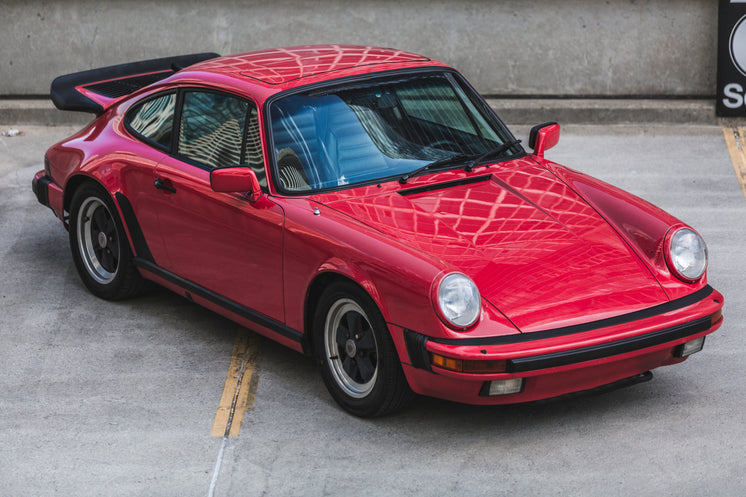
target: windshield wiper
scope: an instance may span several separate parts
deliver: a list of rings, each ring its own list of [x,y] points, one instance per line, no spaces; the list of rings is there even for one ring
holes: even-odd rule
[[[418,175],[425,171],[432,169],[436,169],[454,164],[454,163],[467,161],[471,159],[473,155],[463,154],[458,154],[449,157],[443,158],[427,164],[415,170],[400,177],[398,181],[402,184],[406,184],[408,179]]]
[[[466,168],[469,172],[474,167],[478,165],[490,157],[497,156],[502,154],[512,147],[522,142],[519,140],[515,139],[505,143],[498,147],[487,151],[479,155],[475,158],[471,162]]]
[[[521,143],[521,140],[511,140],[496,148],[492,149],[480,154],[459,154],[434,161],[400,177],[399,182],[406,185],[408,179],[418,175],[425,171],[439,168],[449,166],[455,163],[464,162],[469,162],[464,167],[467,171],[471,171],[473,167],[484,161],[489,157],[498,156],[517,144]]]

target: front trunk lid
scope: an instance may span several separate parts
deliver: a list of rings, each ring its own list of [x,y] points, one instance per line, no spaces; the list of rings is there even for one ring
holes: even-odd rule
[[[447,265],[470,276],[479,288],[482,297],[495,306],[523,332],[537,331],[607,318],[659,304],[668,299],[649,269],[600,215],[571,189],[546,170],[527,159],[503,163],[492,167],[480,175],[450,172],[429,176],[426,185],[421,181],[409,187],[365,197],[330,196],[327,205],[442,261]]]

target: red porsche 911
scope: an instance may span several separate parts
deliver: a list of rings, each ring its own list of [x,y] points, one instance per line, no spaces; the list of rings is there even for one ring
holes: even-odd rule
[[[73,259],[84,285],[97,297],[115,300],[138,295],[146,281],[155,282],[295,350],[315,357],[330,394],[345,409],[358,416],[378,416],[402,407],[415,393],[471,404],[518,403],[645,381],[656,367],[678,363],[703,347],[704,338],[721,326],[723,296],[706,283],[706,244],[695,230],[647,202],[596,179],[544,159],[544,152],[559,141],[559,125],[550,122],[532,129],[527,152],[459,72],[428,57],[386,48],[335,45],[279,48],[222,57],[208,53],[130,63],[61,76],[52,82],[51,97],[59,109],[95,113],[95,119],[79,133],[50,148],[32,186],[39,202],[51,208],[68,232]]]

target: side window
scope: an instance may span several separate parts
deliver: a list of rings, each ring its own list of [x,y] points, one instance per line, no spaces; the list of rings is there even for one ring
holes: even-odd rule
[[[138,105],[127,114],[126,123],[134,132],[146,139],[166,149],[170,148],[173,126],[173,121],[176,98],[176,93],[171,93],[147,101]]]
[[[213,168],[239,165],[241,161],[241,149],[249,105],[247,101],[223,94],[195,91],[189,91],[184,94],[177,153],[182,156]]]

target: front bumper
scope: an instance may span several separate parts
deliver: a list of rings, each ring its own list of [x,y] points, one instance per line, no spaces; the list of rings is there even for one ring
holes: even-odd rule
[[[714,332],[722,323],[723,295],[708,286],[688,296],[653,308],[626,315],[582,325],[530,333],[488,338],[462,339],[437,339],[408,330],[401,330],[408,357],[403,366],[411,388],[421,394],[471,404],[504,404],[534,401],[592,389],[638,375],[664,365],[674,364],[687,359],[680,356],[681,345]],[[488,395],[492,381],[511,380],[521,378],[521,391],[504,395]],[[448,363],[471,365],[462,371],[447,369],[433,364],[435,356],[454,359]],[[492,372],[471,373],[467,370],[489,370],[493,364],[496,369]],[[482,369],[479,364],[490,364]]]

